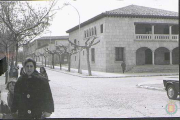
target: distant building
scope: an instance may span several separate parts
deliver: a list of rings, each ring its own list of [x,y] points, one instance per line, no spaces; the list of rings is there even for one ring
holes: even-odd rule
[[[134,5],[128,6],[113,10],[104,12],[82,23],[81,24],[81,32],[79,37],[78,25],[66,31],[69,35],[69,40],[75,43],[79,42],[81,46],[84,45],[85,40],[90,37],[95,35],[100,39],[100,43],[92,47],[90,51],[90,58],[91,66],[92,70],[98,71],[113,72],[122,72],[121,65],[122,61],[126,62],[127,70],[130,70],[135,67],[140,66],[147,65],[151,66],[162,65],[179,65],[179,56],[178,37],[179,39],[178,13],[164,10],[146,7]],[[87,69],[86,56],[86,52],[84,49],[81,53],[81,69]],[[76,54],[71,57],[71,63],[72,67],[78,68],[78,54]]]
[[[31,57],[37,61],[38,62],[40,62],[44,64],[45,62],[44,56],[47,56],[46,63],[51,65],[52,63],[52,58],[51,54],[46,53],[45,50],[46,49],[48,48],[50,50],[55,50],[57,45],[68,45],[68,41],[69,37],[67,36],[46,36],[36,39],[32,42],[23,46],[23,49],[25,58],[27,57]],[[55,64],[58,64],[59,62],[59,58],[56,54],[55,56]],[[67,58],[63,56],[61,58],[63,62],[67,62]]]

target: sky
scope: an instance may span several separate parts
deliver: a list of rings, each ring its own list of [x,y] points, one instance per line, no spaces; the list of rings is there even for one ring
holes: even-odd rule
[[[47,36],[62,36],[67,35],[69,34],[65,32],[68,30],[79,24],[79,17],[80,15],[80,23],[84,22],[93,17],[102,13],[103,12],[112,10],[116,9],[130,5],[136,5],[154,8],[166,10],[171,11],[178,12],[178,4],[179,6],[178,0],[58,0],[57,7],[61,8],[62,7],[64,3],[68,3],[72,4],[64,7],[60,10],[58,10],[54,17],[50,27],[48,28],[49,30],[49,32],[45,32],[41,34],[42,35],[38,37]],[[75,8],[71,7],[74,6]],[[76,10],[77,8],[77,12]],[[79,15],[78,14],[79,11]]]

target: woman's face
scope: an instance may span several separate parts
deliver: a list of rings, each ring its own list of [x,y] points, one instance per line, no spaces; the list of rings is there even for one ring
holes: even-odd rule
[[[11,93],[14,93],[14,89],[15,83],[11,83],[13,82],[9,83],[9,84],[8,88]]]
[[[28,62],[25,66],[24,69],[25,67],[25,71],[27,75],[30,75],[34,72],[35,68],[32,62]]]

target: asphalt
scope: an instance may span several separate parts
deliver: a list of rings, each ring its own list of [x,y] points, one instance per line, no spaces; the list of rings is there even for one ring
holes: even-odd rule
[[[88,71],[83,69],[82,74],[79,74],[77,70],[78,69],[75,69],[71,68],[71,72],[68,72],[66,67],[62,67],[62,70],[59,69],[59,67],[55,66],[55,69],[52,69],[48,67],[45,68],[47,69],[51,69],[53,71],[60,72],[62,73],[71,75],[83,78],[117,78],[134,77],[143,77],[160,76],[176,76],[180,74],[178,73],[123,73],[125,74],[121,73],[109,73],[94,71],[92,71],[92,76],[90,76],[88,75]],[[148,89],[154,90],[165,91],[164,87],[162,83],[162,81],[153,82],[152,80],[152,82],[144,83],[140,83],[136,85],[138,87]],[[5,92],[7,92],[7,90],[5,88],[6,84],[5,86],[5,76],[4,74],[0,76],[0,90]]]

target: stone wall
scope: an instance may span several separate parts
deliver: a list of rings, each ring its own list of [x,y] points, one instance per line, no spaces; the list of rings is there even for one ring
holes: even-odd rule
[[[122,72],[121,65],[122,61],[115,61],[115,47],[124,47],[124,52],[125,62],[127,66],[127,70],[129,70],[136,66],[136,50],[142,47],[146,47],[154,51],[155,50],[159,47],[165,47],[170,50],[172,50],[178,46],[177,41],[137,41],[133,38],[135,38],[135,27],[134,23],[137,22],[161,23],[173,23],[178,24],[178,20],[171,19],[167,19],[145,18],[135,18],[115,17],[105,17],[89,24],[81,28],[80,38],[79,35],[78,30],[73,31],[69,34],[69,38],[72,42],[75,39],[80,40],[80,44],[83,45],[85,41],[83,38],[84,38],[84,30],[86,30],[89,28],[96,26],[97,32],[97,36],[101,41],[100,43],[95,46],[92,47],[95,48],[95,62],[91,62],[91,69],[96,71],[115,72]],[[86,50],[81,51],[81,65],[82,69],[87,69]],[[71,62],[73,63],[70,65],[74,68],[78,68],[78,62],[79,54],[75,54],[75,55],[72,55]],[[100,25],[103,24],[104,28],[104,33],[100,33]],[[91,60],[91,51],[90,53],[90,62]],[[76,60],[75,62],[75,57],[76,55]]]

